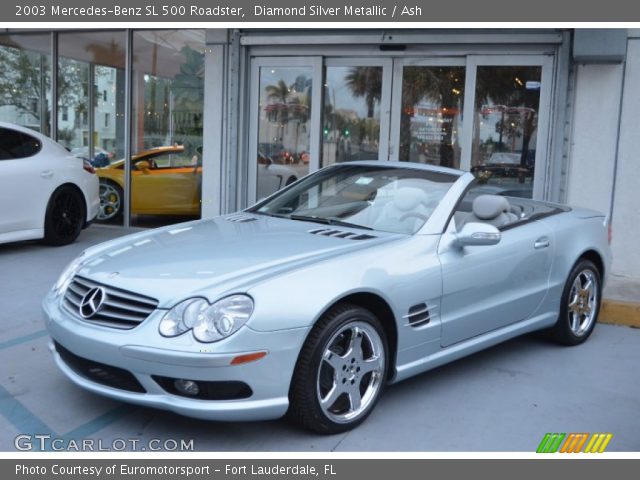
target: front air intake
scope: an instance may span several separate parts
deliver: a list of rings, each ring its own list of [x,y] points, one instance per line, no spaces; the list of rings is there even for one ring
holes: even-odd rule
[[[337,238],[342,238],[352,240],[367,240],[377,238],[373,235],[356,233],[348,231],[343,230],[326,228],[310,230],[309,233],[319,235]]]
[[[229,216],[225,217],[226,220],[231,222],[238,223],[244,223],[253,221],[257,221],[255,217],[243,214],[236,214]]]

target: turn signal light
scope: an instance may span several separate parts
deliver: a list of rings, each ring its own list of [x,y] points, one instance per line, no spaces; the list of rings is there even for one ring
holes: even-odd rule
[[[240,355],[233,358],[230,364],[233,365],[237,365],[251,362],[256,361],[266,356],[268,352],[263,351],[257,352],[246,354]]]

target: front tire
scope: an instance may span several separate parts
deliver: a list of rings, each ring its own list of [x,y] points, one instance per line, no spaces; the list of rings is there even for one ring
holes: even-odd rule
[[[580,259],[572,269],[567,279],[563,292],[559,317],[557,322],[550,332],[551,338],[558,343],[569,346],[577,345],[586,341],[595,327],[600,308],[602,288],[600,273],[594,263],[585,259]]]
[[[296,181],[297,181],[297,178],[294,176],[290,176],[287,180],[285,186],[289,186],[290,185]]]
[[[385,382],[388,365],[388,345],[384,330],[378,319],[369,311],[353,305],[344,304],[334,307],[323,316],[313,328],[301,351],[294,373],[290,394],[291,416],[304,427],[325,434],[339,433],[352,429],[364,421],[372,411],[379,398]]]
[[[54,191],[49,201],[45,217],[44,232],[44,243],[55,246],[60,246],[69,244],[75,241],[79,235],[85,223],[85,206],[82,194],[75,188],[68,186],[63,186]]]

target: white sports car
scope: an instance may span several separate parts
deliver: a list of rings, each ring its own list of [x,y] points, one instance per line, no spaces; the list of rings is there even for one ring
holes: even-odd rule
[[[98,178],[93,167],[88,162],[75,157],[63,147],[47,137],[27,128],[0,122],[0,243],[34,239],[42,239],[50,245],[64,245],[75,241],[81,230],[95,218],[100,207]]]

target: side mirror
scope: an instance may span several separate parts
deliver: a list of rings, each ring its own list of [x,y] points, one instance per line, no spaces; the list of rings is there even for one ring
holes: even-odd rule
[[[459,232],[455,233],[455,238],[453,242],[454,246],[461,248],[465,246],[485,246],[494,245],[500,242],[501,238],[501,233],[495,226],[488,224],[477,222],[472,222],[464,225]]]
[[[136,169],[141,171],[145,173],[151,168],[151,166],[150,162],[145,160],[141,160],[135,164]]]
[[[270,157],[263,155],[260,152],[258,155],[258,164],[260,165],[264,165],[266,169],[267,168],[273,163],[273,161]]]

